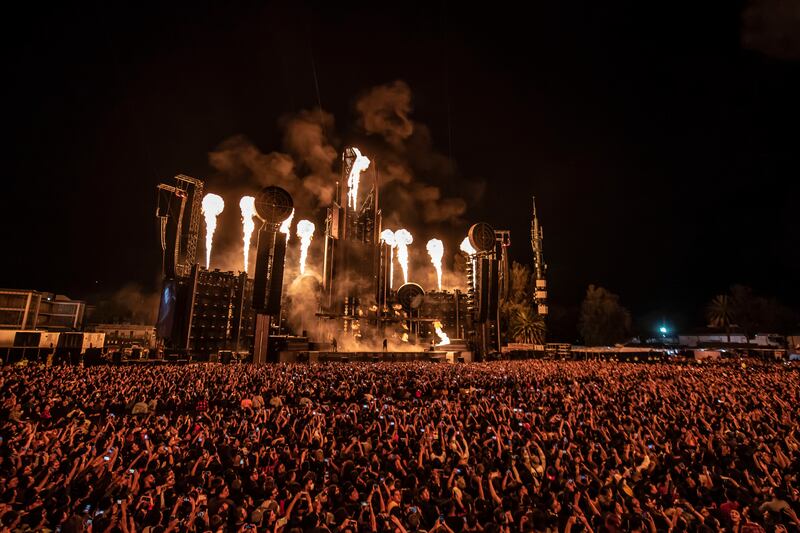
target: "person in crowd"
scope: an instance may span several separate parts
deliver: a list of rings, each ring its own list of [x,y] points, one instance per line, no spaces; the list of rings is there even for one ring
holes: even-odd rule
[[[347,363],[300,365],[166,365],[145,367],[7,366],[0,368],[0,531],[187,532],[465,533],[726,531],[739,532],[800,531],[800,433],[800,371],[789,366],[751,361],[744,367],[724,362],[698,365],[599,362],[498,361],[463,365],[436,363]]]

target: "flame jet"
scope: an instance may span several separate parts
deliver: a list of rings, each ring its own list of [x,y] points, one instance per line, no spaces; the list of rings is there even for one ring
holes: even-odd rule
[[[297,225],[297,235],[301,240],[300,271],[300,275],[304,276],[308,250],[315,230],[315,226],[311,221],[305,220],[300,220]]]
[[[397,257],[404,275],[404,283],[408,283],[408,245],[413,244],[413,238],[409,231],[405,229],[399,229],[394,233],[397,249],[398,247],[398,252]]]
[[[389,284],[389,289],[393,288],[393,267],[394,249],[396,246],[396,242],[395,235],[393,231],[389,229],[384,229],[381,233],[380,237],[382,242],[384,242],[390,246],[390,256],[389,261],[390,265]]]
[[[286,234],[286,241],[288,245],[291,232],[291,226],[295,213],[295,209],[293,208],[290,215],[284,220],[279,229],[279,232]]]
[[[437,346],[441,346],[450,344],[450,340],[447,334],[443,331],[441,322],[437,320],[432,323],[435,329],[436,335],[441,339]]]
[[[218,215],[221,214],[224,208],[224,200],[218,195],[210,193],[205,195],[202,202],[202,212],[204,216],[206,225],[206,268],[210,268],[210,259],[214,233],[216,228]]]
[[[473,273],[475,272],[476,268],[476,260],[475,258],[476,250],[474,249],[469,241],[469,237],[467,237],[460,243],[460,250],[465,253],[469,256],[472,263]],[[473,288],[476,288],[477,280],[473,275]]]
[[[442,291],[442,261],[444,250],[443,242],[438,239],[432,239],[428,241],[426,247],[431,259],[432,263],[437,273],[438,286],[438,290]]]
[[[244,272],[247,273],[249,262],[249,252],[252,234],[255,228],[255,224],[252,217],[256,216],[254,203],[256,198],[249,196],[245,196],[241,198],[239,205],[242,214],[243,228],[244,260]]]
[[[358,149],[354,147],[353,150],[356,154],[356,158],[350,171],[348,178],[348,206],[352,206],[353,209],[357,209],[357,197],[361,173],[369,167],[370,161],[367,157],[362,155]]]

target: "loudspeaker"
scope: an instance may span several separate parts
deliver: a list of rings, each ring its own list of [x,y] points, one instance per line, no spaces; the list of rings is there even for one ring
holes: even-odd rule
[[[270,229],[262,229],[258,235],[258,239],[256,263],[253,285],[253,309],[261,311],[266,309],[268,298],[269,279],[268,278],[271,254],[272,249],[274,245],[276,234],[274,230]]]
[[[498,306],[499,278],[499,263],[497,259],[490,260],[489,284],[489,294],[488,315],[492,320],[497,316]]]
[[[482,258],[478,260],[479,273],[478,284],[478,322],[483,323],[487,321],[489,313],[490,294],[491,290],[489,282],[490,266],[490,259]]]
[[[286,244],[286,240],[282,238],[277,238],[273,248],[272,261],[269,284],[269,291],[267,304],[265,312],[270,315],[279,315],[280,311],[283,283],[283,277],[285,261]]]

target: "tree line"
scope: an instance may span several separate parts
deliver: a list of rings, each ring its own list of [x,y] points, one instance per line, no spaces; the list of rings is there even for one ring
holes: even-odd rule
[[[729,342],[731,332],[736,329],[751,339],[756,333],[773,333],[785,335],[800,332],[800,314],[773,298],[757,294],[751,287],[735,284],[727,292],[713,296],[705,307],[704,316],[708,325],[726,332]],[[585,296],[576,314],[567,314],[558,320],[571,322],[580,342],[592,346],[612,345],[630,340],[635,334],[631,312],[622,305],[619,296],[601,286],[592,284],[588,286]],[[535,278],[530,267],[514,262],[510,269],[510,290],[507,298],[500,301],[500,327],[506,341],[541,344],[547,339],[565,341],[572,338],[554,338],[546,334],[549,325],[544,317],[537,314],[534,298],[535,290]],[[563,337],[565,328],[561,327],[558,336]]]

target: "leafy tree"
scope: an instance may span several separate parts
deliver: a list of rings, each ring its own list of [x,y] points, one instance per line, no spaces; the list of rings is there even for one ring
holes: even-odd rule
[[[579,332],[587,345],[611,345],[625,340],[629,335],[631,328],[631,316],[628,310],[620,304],[618,296],[599,286],[590,285],[587,290],[586,296],[581,306],[579,321]]]
[[[519,342],[543,344],[545,336],[545,327],[544,318],[537,314],[534,303],[535,281],[530,267],[513,261],[509,273],[509,293],[507,297],[499,302],[500,318],[500,326],[507,339]]]
[[[714,297],[708,306],[706,315],[711,326],[725,329],[727,336],[728,343],[730,343],[730,332],[731,326],[734,320],[734,308],[732,300],[728,295],[722,294]]]
[[[797,322],[797,315],[773,298],[768,298],[758,295],[749,287],[737,284],[732,286],[729,293],[715,296],[707,307],[707,317],[711,326],[726,329],[729,343],[731,326],[735,325],[740,327],[748,342],[753,335],[759,332],[770,333],[786,333],[794,327]]]
[[[511,322],[511,334],[517,342],[532,344],[543,344],[545,337],[545,328],[544,317],[536,313],[534,313],[531,306],[519,306],[514,313]]]

